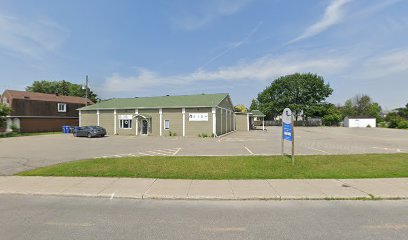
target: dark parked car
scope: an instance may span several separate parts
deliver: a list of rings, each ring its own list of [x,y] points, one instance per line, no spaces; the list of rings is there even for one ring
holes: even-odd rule
[[[103,127],[95,126],[86,126],[82,127],[79,127],[74,129],[73,134],[73,136],[78,137],[86,137],[90,138],[95,137],[103,137],[106,135],[106,131]]]

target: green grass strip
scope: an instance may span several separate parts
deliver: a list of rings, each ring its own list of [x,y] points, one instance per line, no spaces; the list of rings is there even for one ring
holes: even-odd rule
[[[70,176],[93,177],[123,177],[177,179],[310,179],[377,178],[408,177],[408,154],[362,154],[360,155],[328,155],[296,156],[296,164],[292,166],[290,158],[279,156],[244,156],[200,157],[193,156],[155,157],[140,157],[106,158],[68,162],[24,172],[17,174],[23,176]]]

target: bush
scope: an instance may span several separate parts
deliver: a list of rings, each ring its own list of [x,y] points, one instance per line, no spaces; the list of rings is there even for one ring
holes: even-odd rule
[[[388,127],[391,128],[397,128],[400,122],[404,121],[404,118],[395,113],[390,113],[390,115],[389,113],[385,119],[388,123]]]
[[[397,128],[400,129],[408,129],[408,120],[404,120],[404,121],[399,122]]]
[[[373,127],[369,124],[365,127],[370,128],[371,128]]]
[[[16,126],[18,125],[12,124],[11,127],[12,132],[16,132],[16,133],[20,132],[20,128],[18,127]]]

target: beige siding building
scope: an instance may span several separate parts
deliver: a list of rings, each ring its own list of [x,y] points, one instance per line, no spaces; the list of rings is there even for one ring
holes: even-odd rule
[[[219,136],[235,130],[235,115],[233,111],[233,106],[229,94],[201,94],[197,95],[172,96],[152,97],[112,99],[89,106],[78,109],[80,118],[80,126],[99,126],[104,127],[109,135],[141,135],[164,136],[196,136],[200,135],[215,136]]]

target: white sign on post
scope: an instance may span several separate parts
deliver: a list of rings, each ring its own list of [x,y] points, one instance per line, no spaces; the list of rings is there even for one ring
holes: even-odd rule
[[[292,157],[292,164],[294,164],[294,143],[295,139],[294,138],[294,134],[293,117],[292,112],[289,108],[285,108],[282,114],[282,136],[281,140],[282,148],[282,156],[284,153],[284,142],[286,141],[290,141],[292,144],[292,153],[291,151]]]
[[[189,113],[189,121],[208,121],[208,113]]]

